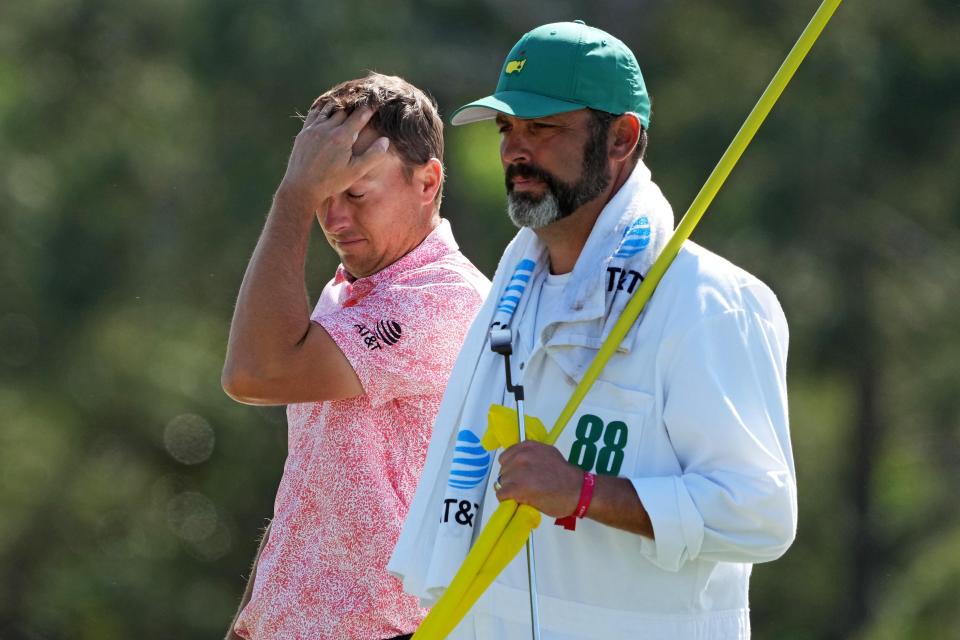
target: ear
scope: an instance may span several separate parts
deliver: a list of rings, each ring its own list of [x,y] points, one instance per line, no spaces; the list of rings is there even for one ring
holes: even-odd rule
[[[432,158],[424,164],[414,169],[413,179],[419,193],[421,204],[426,205],[432,205],[442,184],[443,172],[443,164],[436,158]]]
[[[641,126],[640,120],[636,114],[628,112],[617,117],[611,125],[609,143],[609,153],[612,159],[619,161],[624,161],[630,158],[640,138]]]

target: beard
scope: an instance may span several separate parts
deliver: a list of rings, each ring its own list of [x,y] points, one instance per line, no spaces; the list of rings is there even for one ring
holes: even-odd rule
[[[507,167],[505,174],[507,194],[507,212],[512,222],[518,227],[526,227],[536,230],[568,216],[580,207],[600,195],[608,186],[611,178],[606,160],[606,135],[604,130],[604,135],[592,135],[585,145],[581,176],[575,183],[564,182],[540,167],[530,164],[512,164]],[[539,195],[526,192],[514,192],[513,181],[517,177],[537,179],[545,185],[545,191]]]

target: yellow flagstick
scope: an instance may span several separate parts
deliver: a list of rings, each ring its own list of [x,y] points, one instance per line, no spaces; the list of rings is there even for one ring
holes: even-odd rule
[[[489,585],[523,545],[528,535],[540,523],[540,513],[526,505],[519,506],[520,518],[513,517],[518,511],[518,504],[512,500],[505,500],[500,504],[479,534],[463,563],[442,596],[417,630],[415,636],[419,640],[446,637],[463,617],[485,588],[477,592],[475,584]],[[517,426],[517,412],[502,405],[492,405],[489,411],[487,430],[482,439],[481,446],[490,451],[511,446],[520,441]],[[545,427],[536,417],[526,416],[528,439],[544,442],[547,433]],[[498,568],[493,564],[495,558],[501,557],[505,548],[512,548],[518,540],[520,546],[514,549]],[[527,531],[518,531],[517,526],[528,525]],[[501,545],[500,540],[508,537],[511,541]]]
[[[478,574],[494,550],[502,535],[510,523],[517,508],[517,503],[511,499],[501,503],[479,535],[459,570],[444,593],[421,624],[414,635],[417,640],[423,640],[435,638],[445,638],[453,629],[466,612],[458,614],[458,606]]]
[[[530,534],[541,523],[541,513],[534,508],[525,504],[519,506],[496,545],[467,591],[459,603],[447,634],[452,631],[455,626],[466,614],[483,593],[523,547]]]
[[[683,217],[670,240],[629,302],[582,378],[545,440],[549,445],[555,443],[605,365],[626,335],[682,246],[688,238],[748,145],[840,4],[842,0],[824,0],[775,75]],[[509,521],[496,517],[502,514],[499,508],[481,534],[452,583],[413,637],[418,640],[442,639],[451,632],[483,592],[519,551],[537,522],[513,522],[513,514],[530,509],[524,505],[517,509],[515,503],[506,509],[509,514]],[[501,507],[513,502],[507,500]]]
[[[687,240],[778,99],[839,5],[842,0],[824,0],[773,78],[681,220],[675,232],[627,305],[554,424],[548,436],[547,443],[554,444],[609,359],[616,350],[649,299],[683,244]]]

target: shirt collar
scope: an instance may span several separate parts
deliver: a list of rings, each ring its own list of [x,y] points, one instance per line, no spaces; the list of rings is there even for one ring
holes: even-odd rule
[[[338,265],[334,279],[335,284],[346,283],[353,295],[364,295],[373,289],[378,284],[391,281],[404,272],[421,267],[432,262],[445,255],[457,252],[459,248],[454,238],[449,222],[442,218],[440,224],[416,247],[396,261],[376,273],[351,281],[351,277],[345,269],[342,264]]]

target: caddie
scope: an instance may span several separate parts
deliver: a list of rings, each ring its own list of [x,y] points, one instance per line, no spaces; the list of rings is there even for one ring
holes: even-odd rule
[[[441,395],[465,334],[490,284],[459,250],[448,222],[439,215],[443,178],[443,126],[431,97],[401,78],[373,73],[338,85],[317,98],[295,140],[286,169],[239,292],[223,374],[223,388],[238,401],[254,404],[287,404],[289,452],[276,498],[273,519],[264,535],[247,588],[226,638],[256,640],[379,640],[408,638],[426,613],[385,569],[419,478]],[[315,221],[341,262],[311,313],[304,283],[306,250]]]
[[[489,298],[472,326],[454,370],[435,425],[424,474],[388,569],[403,579],[404,589],[431,605],[445,591],[477,532],[502,500],[513,499],[549,516],[534,532],[540,628],[544,640],[642,638],[646,640],[741,639],[750,637],[748,586],[752,564],[780,558],[794,539],[797,519],[796,480],[789,435],[786,385],[787,323],[774,293],[756,277],[695,243],[686,242],[644,310],[589,391],[555,447],[528,440],[500,452],[496,460],[480,446],[490,405],[516,406],[506,387],[503,358],[489,350],[490,327],[511,329],[514,382],[525,387],[527,421],[551,426],[673,230],[673,213],[643,161],[650,127],[650,99],[634,54],[614,36],[578,21],[543,25],[522,36],[505,59],[495,92],[454,112],[453,125],[494,119],[499,132],[509,217],[521,229],[504,252]],[[487,590],[450,637],[519,640],[531,637],[526,560],[521,552]]]

